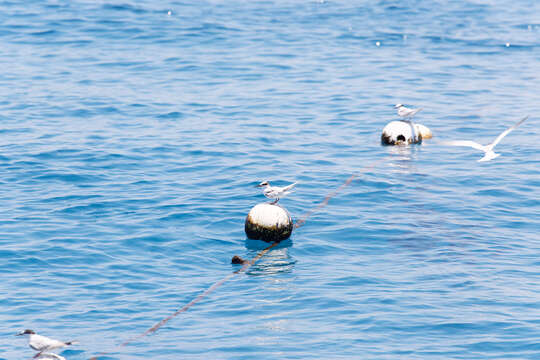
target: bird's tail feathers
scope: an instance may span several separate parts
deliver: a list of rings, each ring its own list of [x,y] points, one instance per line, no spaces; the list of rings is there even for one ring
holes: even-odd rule
[[[488,151],[482,158],[477,161],[480,162],[484,162],[492,160],[496,158],[501,155],[499,153],[495,153],[492,151]]]
[[[283,191],[287,192],[291,191],[291,189],[298,183],[296,182],[293,183],[289,185],[284,187],[283,190]]]

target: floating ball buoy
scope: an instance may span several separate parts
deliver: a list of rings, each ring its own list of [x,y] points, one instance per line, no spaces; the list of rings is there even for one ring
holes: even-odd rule
[[[423,139],[427,139],[432,138],[432,134],[428,127],[418,124],[410,123],[406,121],[392,121],[384,127],[381,138],[382,144],[389,145],[393,145],[412,144],[421,143]]]
[[[260,203],[252,208],[246,218],[245,225],[245,231],[248,238],[255,240],[261,240],[269,242],[276,241],[281,241],[290,237],[293,229],[293,222],[287,210],[278,205],[266,203]]]
[[[420,124],[414,124],[416,130],[418,134],[420,134],[422,138],[422,140],[431,139],[433,136],[431,130],[425,126]]]

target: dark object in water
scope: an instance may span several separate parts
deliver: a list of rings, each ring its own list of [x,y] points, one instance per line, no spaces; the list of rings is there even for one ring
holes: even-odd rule
[[[240,257],[236,255],[232,257],[231,263],[234,264],[240,264],[242,265],[247,263],[250,261],[245,260]]]

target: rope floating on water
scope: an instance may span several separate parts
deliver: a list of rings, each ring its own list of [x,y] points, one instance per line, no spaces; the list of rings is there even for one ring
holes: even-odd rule
[[[121,344],[122,347],[138,339],[155,332],[173,318],[186,311],[192,306],[199,302],[210,293],[223,284],[235,275],[240,274],[245,272],[257,262],[263,256],[271,249],[279,244],[279,242],[274,242],[260,252],[250,261],[243,260],[237,256],[233,257],[233,260],[238,259],[242,260],[243,267],[231,273],[215,283],[187,304],[172,314],[157,323],[143,333]]]
[[[314,208],[303,215],[300,219],[295,222],[294,229],[298,228],[304,225],[307,219],[313,214],[319,210],[327,205],[330,199],[337,195],[340,191],[351,183],[357,176],[356,174],[353,174],[341,185],[335,190],[331,193],[326,196],[323,201]]]
[[[135,340],[155,332],[162,326],[181,313],[187,311],[192,306],[202,300],[202,299],[235,275],[245,272],[270,250],[279,244],[279,242],[273,242],[272,244],[261,251],[250,261],[242,259],[241,257],[235,255],[232,259],[232,263],[237,264],[243,264],[242,268],[229,274],[222,279],[215,283],[183,307],[154,325],[143,333],[121,344],[121,346],[127,345]],[[329,200],[336,196],[339,192],[349,185],[355,178],[359,176],[359,172],[352,175],[341,185],[335,190],[326,196],[322,202],[318,204],[315,208],[304,214],[302,218],[295,223],[294,228],[298,228],[304,225],[307,219],[313,214],[328,204]],[[380,161],[377,161],[365,167],[364,171],[373,167]]]
[[[307,219],[312,215],[318,211],[326,206],[333,197],[334,197],[341,191],[345,188],[356,178],[360,176],[361,172],[356,172],[358,173],[353,174],[342,184],[332,192],[327,195],[316,207],[309,211],[304,214],[300,219],[296,221],[294,227],[295,229],[299,228],[304,225]],[[375,161],[368,165],[363,169],[362,173],[372,169],[374,167],[382,160]]]
[[[261,251],[251,260],[245,260],[240,257],[235,255],[232,259],[232,264],[242,264],[241,268],[229,274],[212,285],[184,306],[160,321],[144,332],[120,344],[117,348],[123,347],[137,340],[155,332],[168,322],[180,314],[186,311],[194,305],[202,300],[208,295],[227,281],[234,276],[245,272],[263,257],[266,253],[279,244],[279,242],[274,242]],[[295,222],[294,227],[296,229],[304,225],[307,219],[312,215],[327,205],[331,199],[350,184],[355,179],[360,176],[361,171],[349,176],[346,181],[333,191],[326,196],[317,206],[303,215],[300,219]],[[369,170],[383,160],[381,159],[370,164],[365,167],[362,172]],[[102,353],[89,359],[90,360],[97,360],[108,353]]]
[[[123,347],[137,340],[155,332],[173,318],[186,311],[191,307],[202,300],[208,295],[231,278],[236,275],[246,272],[250,268],[263,257],[266,253],[279,244],[279,242],[273,242],[273,243],[261,251],[251,260],[244,260],[237,256],[233,256],[233,263],[243,265],[241,268],[229,274],[212,285],[188,303],[178,310],[160,321],[144,332],[120,344],[117,348]],[[90,360],[96,360],[109,353],[102,353],[89,359]]]

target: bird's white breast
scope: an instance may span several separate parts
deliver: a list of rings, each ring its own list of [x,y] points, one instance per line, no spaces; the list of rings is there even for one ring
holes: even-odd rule
[[[35,334],[30,335],[30,340],[29,345],[34,349],[38,351],[42,351],[48,349],[52,349],[64,346],[64,343],[60,341],[51,339],[44,336],[39,335]]]
[[[263,192],[266,197],[273,198],[277,196],[278,194],[278,192],[273,188],[269,188],[271,187],[264,189],[264,191]]]
[[[400,107],[398,110],[398,114],[403,117],[406,117],[410,112],[411,114],[411,110],[404,107]]]

